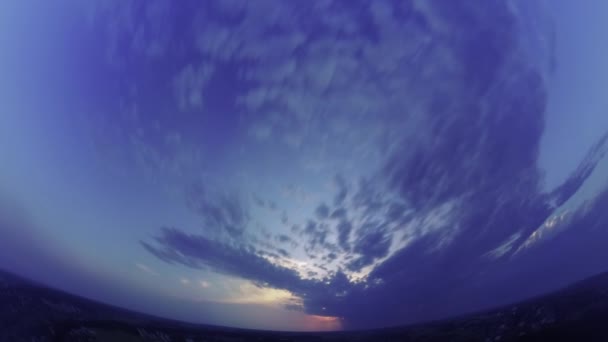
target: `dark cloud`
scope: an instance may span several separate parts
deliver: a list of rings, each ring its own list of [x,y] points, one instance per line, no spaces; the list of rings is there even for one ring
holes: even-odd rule
[[[290,289],[297,287],[301,280],[295,271],[282,267],[274,265],[264,258],[254,248],[247,246],[235,246],[210,240],[200,235],[193,235],[174,228],[165,227],[160,230],[160,234],[155,238],[153,243],[142,241],[142,245],[145,249],[165,262],[183,265],[194,268],[207,268],[222,273],[248,279],[260,284],[277,288]]]
[[[289,221],[288,223],[288,217],[286,211],[283,210],[281,214],[281,223],[284,225],[288,225]]]
[[[583,242],[589,243],[590,232],[584,237],[559,239],[565,248],[553,241],[537,250],[543,257],[514,257],[508,261],[489,260],[483,257],[484,253],[498,246],[516,232],[528,237],[551,214],[550,197],[541,192],[541,175],[536,165],[539,142],[543,131],[545,95],[542,79],[533,71],[510,61],[508,68],[500,63],[500,67],[511,72],[510,80],[488,88],[470,89],[470,97],[445,98],[434,104],[430,123],[433,131],[432,138],[419,145],[413,145],[408,141],[389,158],[384,171],[379,177],[389,179],[388,188],[397,189],[401,201],[387,203],[378,193],[380,188],[371,181],[362,181],[353,199],[353,205],[365,211],[369,220],[383,212],[384,222],[403,222],[413,217],[421,217],[448,203],[458,203],[458,210],[434,231],[421,233],[406,247],[390,257],[371,272],[364,289],[352,285],[344,300],[328,306],[333,314],[347,316],[352,327],[398,324],[408,321],[431,319],[497,304],[501,300],[515,300],[534,293],[528,290],[520,290],[531,278],[543,285],[535,286],[535,295],[567,279],[574,280],[573,273],[583,277],[585,272],[570,272],[562,277],[557,269],[547,272],[542,269],[548,265],[558,267],[554,257],[559,254],[566,263],[574,263],[568,256],[575,255],[578,261],[603,254],[597,245],[584,258],[580,258]],[[391,236],[369,228],[375,226],[371,223],[353,243],[353,254],[362,254],[351,259],[348,267],[354,271],[371,262],[372,258],[386,256]],[[572,187],[563,197],[570,197],[591,172],[597,162],[586,162],[575,173]],[[497,76],[484,75],[474,81],[482,83]],[[595,271],[599,271],[606,262],[592,263]],[[479,105],[479,98],[484,98],[486,108],[482,109]],[[595,222],[605,222],[606,218],[594,217]],[[596,161],[597,152],[587,160]],[[584,224],[594,226],[589,219]],[[551,272],[553,277],[542,277]],[[513,244],[522,244],[522,238]],[[563,253],[560,248],[572,253]],[[400,305],[390,305],[397,301]]]
[[[335,219],[342,219],[346,218],[347,214],[347,210],[344,208],[337,208],[331,213],[330,218]]]
[[[330,260],[328,261],[332,261],[338,258],[337,254],[332,252],[332,253],[327,254],[325,257],[325,259]]]
[[[250,247],[236,246],[215,242],[198,235],[190,235],[173,228],[163,228],[153,242],[140,242],[144,248],[165,262],[196,268],[209,268],[219,272],[248,279],[260,285],[289,290],[303,299],[303,307],[298,308],[310,314],[339,316],[347,319],[347,327],[356,328],[396,324],[442,317],[468,310],[476,310],[499,303],[505,303],[550,290],[608,267],[605,245],[608,235],[602,225],[608,220],[605,208],[608,204],[608,191],[605,191],[583,210],[575,213],[564,233],[536,248],[519,255],[508,263],[496,264],[473,259],[471,265],[465,266],[454,251],[443,251],[437,256],[427,253],[435,243],[435,237],[431,235],[420,238],[375,268],[365,283],[352,283],[341,270],[320,281],[302,279],[292,270],[272,264],[259,255],[264,254]],[[387,243],[382,230],[372,230],[358,239],[353,249],[365,255],[382,256],[386,250],[376,246]],[[329,271],[323,264],[316,264],[318,268]],[[331,260],[335,256],[330,253],[323,258]],[[312,270],[308,276],[318,276]]]
[[[259,285],[269,287],[289,290],[304,299],[304,310],[309,313],[324,314],[323,305],[329,304],[344,296],[345,292],[359,285],[352,284],[342,272],[337,272],[331,277],[320,280],[309,280],[303,279],[293,270],[274,265],[260,255],[269,253],[257,251],[251,247],[243,246],[235,246],[210,240],[202,236],[189,234],[177,229],[164,227],[160,231],[159,236],[155,237],[153,242],[142,241],[141,245],[149,252],[168,263],[179,264],[198,269],[210,269],[225,274],[231,275],[250,280]],[[323,265],[318,265],[319,268],[327,270]],[[318,275],[313,272],[308,274],[312,276]]]
[[[302,231],[302,229],[300,225],[296,224],[295,224],[291,226],[290,231],[295,234],[300,234]]]
[[[307,256],[311,259],[316,259],[317,257],[316,255],[312,253],[312,251],[307,247],[305,247],[305,251]]]
[[[278,259],[286,258],[290,257],[290,253],[286,249],[276,245],[272,243],[272,239],[268,238],[267,240],[261,240],[251,239],[250,243],[255,244],[258,248],[257,252],[263,254],[269,255]],[[291,239],[286,240],[286,242],[293,246],[297,246],[297,243]],[[280,242],[284,237],[282,236],[275,236],[275,241]]]
[[[300,235],[307,239],[304,245],[304,249],[309,257],[313,258],[317,256],[316,254],[322,253],[325,251],[330,251],[334,252],[339,250],[339,247],[328,241],[328,237],[331,233],[329,224],[325,223],[319,223],[313,220],[309,220]]]
[[[350,236],[352,229],[352,224],[348,221],[344,220],[340,222],[339,222],[337,226],[338,236],[338,241],[339,245],[342,249],[346,251],[350,251],[350,246],[349,242]]]
[[[365,290],[365,297],[349,297],[350,304],[336,308],[337,313],[351,309],[351,324],[359,325],[399,323],[396,317],[409,321],[435,318],[472,309],[481,302],[480,295],[472,295],[465,300],[457,296],[459,289],[470,289],[474,283],[485,281],[482,275],[496,267],[480,258],[484,253],[498,245],[519,229],[525,236],[541,224],[550,212],[540,191],[540,173],[536,166],[539,141],[542,134],[545,96],[542,80],[534,71],[521,66],[509,64],[511,79],[489,88],[467,88],[469,94],[454,98],[440,94],[430,109],[431,138],[418,146],[407,141],[391,156],[381,177],[388,179],[388,188],[396,189],[401,200],[420,218],[449,203],[457,203],[458,209],[449,215],[449,220],[431,231],[420,230],[415,240],[373,270],[368,281],[376,285]],[[356,270],[386,255],[391,237],[380,231],[371,231],[358,237],[352,251],[360,254],[348,264],[349,269]],[[387,222],[402,220],[405,211],[403,206],[383,202],[372,182],[362,182],[353,202],[374,217],[382,207]],[[482,75],[472,82],[476,84],[484,84],[496,76]],[[365,307],[366,300],[383,310],[356,310]],[[394,301],[401,303],[396,308],[389,305]],[[479,104],[481,97],[485,102],[483,109]],[[506,45],[504,55],[511,53]],[[500,63],[498,69],[507,68]]]
[[[289,299],[287,304],[284,304],[284,308],[285,308],[288,310],[301,312],[304,311],[304,308],[302,304],[296,299]]]
[[[408,209],[406,205],[402,203],[391,203],[388,207],[386,214],[386,217],[388,221],[393,222],[400,222],[408,212]]]
[[[309,245],[312,250],[314,250],[318,247],[326,247],[326,241],[328,234],[328,229],[322,228],[320,228],[310,235]],[[323,227],[320,224],[319,227]]]
[[[364,212],[362,216],[365,219],[373,217],[381,212],[387,204],[386,200],[383,197],[382,188],[380,183],[373,179],[368,179],[363,178],[359,182],[356,193],[352,196],[352,203],[353,207]]]
[[[317,231],[317,222],[316,222],[312,220],[308,220],[304,229],[303,233],[309,235],[314,235]]]
[[[322,203],[316,208],[315,213],[318,219],[321,220],[325,219],[329,217],[330,209],[325,203]]]
[[[525,253],[513,254],[523,241],[550,215],[555,204],[563,203],[577,191],[596,166],[600,149],[594,150],[572,177],[552,194],[541,193],[542,176],[537,166],[539,143],[543,133],[546,101],[545,85],[540,73],[525,62],[518,50],[516,21],[505,3],[494,1],[474,1],[470,3],[431,1],[429,5],[448,29],[453,29],[454,39],[444,43],[453,64],[459,66],[455,71],[430,59],[420,70],[427,74],[438,73],[436,80],[421,79],[418,87],[431,102],[415,109],[425,111],[425,117],[416,129],[419,134],[414,138],[407,135],[387,152],[387,159],[381,171],[350,188],[341,176],[334,177],[337,192],[331,217],[339,220],[335,227],[338,245],[345,253],[346,267],[354,272],[388,255],[396,226],[408,221],[408,244],[373,269],[365,281],[354,283],[340,269],[321,281],[302,280],[295,271],[274,265],[261,256],[263,252],[247,246],[222,243],[169,228],[163,228],[153,242],[141,242],[145,249],[165,262],[213,270],[247,279],[266,286],[286,289],[301,297],[307,313],[345,317],[347,327],[366,328],[431,319],[497,304],[547,289],[608,266],[605,246],[608,198],[605,193],[572,220],[565,232]],[[234,196],[214,197],[195,187],[189,197],[189,205],[204,218],[205,227],[224,231],[233,236],[241,234],[248,221],[247,212]],[[337,248],[328,243],[330,207],[320,202],[312,218],[303,225],[292,225],[292,232],[305,240],[302,244],[309,258],[332,260]],[[501,260],[488,259],[487,252],[503,244],[516,232],[522,236]],[[438,220],[436,211],[447,206],[454,206],[445,220]],[[336,211],[348,209],[350,221]],[[432,229],[427,228],[433,220],[437,221]],[[315,266],[328,271],[323,263]]]
[[[225,233],[234,238],[238,238],[242,235],[250,221],[250,217],[247,208],[236,194],[220,194],[210,193],[201,183],[195,183],[190,186],[186,193],[186,199],[188,207],[201,217],[203,230],[213,232]]]
[[[290,237],[284,234],[279,234],[281,235],[277,235],[275,238],[278,242],[285,243],[291,242],[293,240]]]
[[[365,233],[357,239],[354,245],[353,250],[358,256],[347,265],[347,268],[353,271],[360,271],[362,268],[372,264],[376,259],[386,257],[388,253],[391,243],[391,237],[385,229],[377,228],[372,231],[363,232]]]
[[[335,196],[334,201],[334,205],[338,206],[342,205],[348,193],[348,190],[346,182],[342,176],[337,174],[334,178],[334,183],[336,186],[338,190],[336,195]]]
[[[497,244],[513,233],[514,226],[527,232],[539,225],[549,212],[540,193],[540,173],[536,166],[539,142],[542,134],[545,96],[542,80],[534,71],[515,66],[509,82],[504,82],[485,95],[487,103],[483,113],[478,103],[478,97],[460,97],[458,106],[438,107],[432,117],[433,140],[414,149],[411,145],[407,144],[390,159],[385,170],[391,186],[398,190],[403,201],[418,214],[453,201],[463,203],[457,218],[452,224],[460,229],[461,238],[468,247],[464,254],[475,257],[490,245]]]
[[[526,236],[541,225],[551,212],[547,196],[541,192],[541,174],[537,167],[538,148],[543,131],[546,96],[543,81],[538,73],[516,59],[511,35],[515,36],[511,22],[507,20],[502,32],[496,32],[490,17],[477,19],[469,6],[459,6],[465,8],[465,14],[475,17],[489,32],[473,36],[470,41],[457,49],[463,62],[476,54],[483,54],[485,44],[491,47],[489,58],[481,69],[465,69],[461,90],[434,93],[427,119],[429,131],[419,143],[406,138],[390,156],[383,171],[374,179],[361,180],[352,198],[352,206],[363,213],[364,226],[357,231],[348,268],[355,270],[387,255],[391,237],[386,228],[377,231],[373,228],[391,223],[413,222],[415,235],[409,245],[390,257],[371,272],[364,289],[351,284],[344,300],[326,304],[332,314],[346,316],[351,326],[358,327],[393,324],[435,318],[496,304],[498,298],[487,295],[499,281],[511,269],[516,270],[519,266],[506,265],[507,261],[488,260],[483,255],[501,244],[516,232]],[[451,203],[458,209],[450,213],[449,220],[439,222],[432,231],[420,226],[433,218],[434,211]],[[516,288],[504,289],[505,298],[515,299],[525,293]],[[387,200],[386,188],[396,190],[398,199]],[[512,275],[525,284],[524,277],[513,270]],[[345,222],[342,230],[350,233],[351,229]],[[313,304],[308,302],[308,311],[316,311]],[[513,244],[521,244],[523,238]]]
[[[282,248],[278,248],[277,250],[280,255],[286,258],[290,256],[290,255],[286,250]]]

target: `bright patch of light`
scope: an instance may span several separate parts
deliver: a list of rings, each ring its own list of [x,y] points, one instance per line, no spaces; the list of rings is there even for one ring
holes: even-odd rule
[[[269,288],[264,288],[256,286],[248,281],[239,286],[239,294],[237,294],[233,297],[222,302],[241,304],[278,304],[280,305],[297,302],[301,300],[288,291],[284,290]]]

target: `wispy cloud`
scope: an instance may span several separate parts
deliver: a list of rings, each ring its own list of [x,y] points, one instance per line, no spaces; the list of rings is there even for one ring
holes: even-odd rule
[[[211,240],[199,235],[187,234],[175,228],[162,228],[159,236],[155,238],[154,245],[142,240],[141,245],[151,253],[166,262],[182,264],[187,266],[201,269],[208,268],[218,272],[240,277],[251,280],[262,285],[283,288],[291,288],[291,284],[297,284],[300,280],[296,272],[290,269],[275,265],[262,256],[252,246],[235,246]]]
[[[197,66],[188,65],[181,70],[175,77],[173,81],[173,86],[178,108],[183,111],[187,111],[200,109],[203,107],[204,91],[207,82],[212,75],[213,71],[213,67],[209,64],[202,64]]]
[[[148,266],[144,264],[137,262],[136,264],[135,262],[135,267],[141,271],[150,275],[157,276],[161,275],[160,274]]]
[[[250,215],[246,202],[241,199],[238,193],[213,193],[203,184],[199,182],[191,185],[188,189],[186,195],[188,207],[200,217],[206,230],[213,231],[219,234],[223,234],[233,238],[238,238],[242,235],[250,221]]]

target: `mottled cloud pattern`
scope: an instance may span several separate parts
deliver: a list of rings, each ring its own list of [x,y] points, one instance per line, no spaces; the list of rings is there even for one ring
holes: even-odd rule
[[[501,1],[322,1],[294,2],[270,1],[219,1],[167,3],[161,12],[159,1],[129,7],[118,3],[96,11],[93,20],[107,20],[125,29],[125,37],[115,37],[110,25],[105,35],[110,68],[124,68],[143,77],[126,77],[119,82],[127,94],[119,106],[121,129],[106,128],[130,149],[118,154],[138,166],[153,185],[158,182],[195,217],[196,225],[179,227],[170,223],[139,243],[150,254],[167,263],[208,270],[248,280],[259,286],[288,290],[302,300],[296,308],[310,314],[342,317],[347,327],[373,327],[437,318],[529,295],[574,278],[583,271],[545,277],[558,263],[550,258],[557,254],[597,260],[587,271],[607,266],[596,257],[605,254],[599,242],[577,251],[587,241],[606,241],[606,232],[593,224],[606,221],[601,209],[607,195],[601,193],[568,220],[564,235],[522,249],[558,208],[576,193],[605,157],[606,139],[601,140],[569,180],[551,193],[542,192],[543,173],[536,165],[544,126],[547,97],[543,66],[526,61],[517,6]],[[516,285],[537,279],[539,285],[528,289],[500,285],[508,278]],[[156,93],[166,91],[170,98],[152,102]],[[114,152],[106,146],[98,152],[114,158]]]
[[[249,279],[262,286],[270,286],[280,288],[288,288],[292,284],[298,284],[300,280],[296,272],[290,269],[274,265],[263,257],[253,248],[249,246],[234,246],[220,243],[207,239],[203,236],[189,235],[179,230],[172,228],[162,228],[160,236],[155,239],[157,244],[162,247],[155,247],[143,241],[142,246],[157,257],[169,263],[178,263],[195,268],[201,268],[208,267],[216,271]]]

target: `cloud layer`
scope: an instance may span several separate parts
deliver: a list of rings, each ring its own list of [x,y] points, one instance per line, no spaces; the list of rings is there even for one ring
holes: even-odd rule
[[[263,1],[221,1],[117,5],[95,11],[104,33],[108,68],[121,71],[118,83],[124,88],[119,125],[100,135],[128,147],[124,153],[155,184],[162,184],[195,217],[193,226],[160,225],[153,238],[141,240],[141,246],[160,261],[240,277],[261,286],[288,290],[302,300],[301,309],[310,314],[343,317],[350,328],[377,327],[439,317],[498,303],[496,298],[517,298],[533,292],[500,287],[501,281],[508,278],[518,285],[544,267],[558,244],[576,251],[585,240],[600,233],[586,228],[578,238],[542,244],[532,252],[516,253],[559,206],[574,195],[605,155],[606,139],[602,139],[568,181],[551,193],[542,193],[542,173],[537,165],[539,144],[544,128],[546,98],[545,71],[553,56],[531,63],[524,52],[522,21],[515,7],[499,1],[448,2],[440,1],[317,1],[295,3],[267,0]],[[574,228],[592,223],[585,218],[600,215],[598,204],[591,204],[585,214],[567,222]],[[543,280],[536,290],[546,289],[575,274]],[[600,246],[594,246],[586,257],[601,255]],[[170,99],[156,100],[155,95],[168,93]]]

